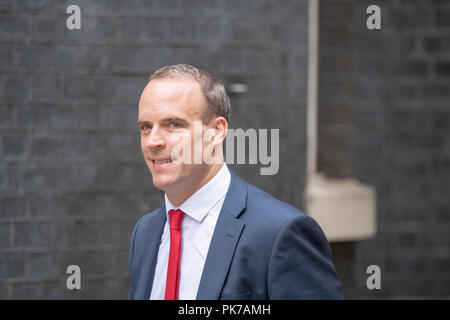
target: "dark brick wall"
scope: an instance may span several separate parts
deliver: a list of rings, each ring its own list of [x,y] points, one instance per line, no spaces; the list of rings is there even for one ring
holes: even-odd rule
[[[305,134],[307,1],[176,1],[45,1],[9,0],[0,3],[0,299],[57,298],[127,298],[128,288],[127,251],[130,232],[137,218],[160,205],[163,195],[152,187],[151,178],[141,158],[136,123],[139,95],[151,71],[165,64],[190,63],[209,70],[227,83],[242,82],[248,85],[248,93],[232,96],[232,128],[280,128],[280,172],[275,176],[259,176],[259,166],[231,166],[239,175],[297,207],[302,208],[301,195],[305,182]],[[320,54],[320,134],[319,167],[331,176],[352,175],[377,188],[378,236],[365,241],[332,244],[334,257],[346,298],[441,298],[450,296],[449,203],[449,159],[450,37],[448,32],[450,5],[446,0],[402,1],[325,0],[321,5],[321,41],[327,41]],[[366,7],[377,3],[382,9],[382,31],[370,31],[365,28]],[[79,4],[82,12],[82,30],[67,30],[65,10],[69,4]],[[66,290],[66,266],[78,264],[82,271],[82,291]],[[381,291],[366,289],[366,267],[372,264],[380,265],[382,273]]]
[[[137,0],[59,1],[10,0],[0,2],[0,299],[79,299],[128,298],[128,276],[127,266],[129,238],[133,226],[140,216],[158,207],[164,197],[152,187],[150,175],[140,155],[137,125],[137,105],[140,93],[150,73],[160,66],[177,63],[190,63],[210,71],[227,84],[237,81],[248,85],[248,93],[232,96],[232,128],[280,128],[280,170],[276,176],[259,176],[259,166],[231,166],[243,177],[297,207],[301,207],[301,195],[305,182],[305,153],[306,49],[307,1],[220,1],[141,1]],[[82,274],[81,290],[67,291],[65,269],[72,264],[80,265]],[[66,25],[66,8],[71,3],[81,7],[81,30],[67,30]]]
[[[327,1],[320,2],[323,10],[337,12],[344,10],[351,16],[352,32],[341,37],[330,31],[335,43],[345,45],[351,36],[350,65],[351,75],[351,93],[344,95],[352,109],[352,120],[348,156],[348,167],[351,174],[365,183],[375,186],[377,190],[377,216],[378,232],[375,238],[358,242],[333,244],[333,250],[338,270],[344,283],[344,293],[347,298],[450,298],[450,211],[450,196],[448,184],[450,178],[449,109],[450,81],[449,58],[450,54],[449,29],[450,2],[434,0],[414,1],[401,0],[389,1],[352,1],[352,7],[348,8],[349,1]],[[379,5],[382,13],[382,30],[373,31],[366,29],[366,8],[373,3]],[[367,290],[366,285],[366,267],[372,264],[380,265],[381,271],[381,290]],[[324,55],[331,55],[335,61],[339,61],[340,51],[329,49]],[[344,74],[340,73],[328,81],[339,81]]]
[[[353,0],[345,0],[337,1],[328,0],[320,1],[319,36],[319,84],[318,107],[318,157],[317,170],[329,177],[337,178],[349,176],[349,144],[352,126],[352,112],[353,108],[352,95],[352,74],[353,70],[352,61],[352,50],[353,46],[352,35]]]

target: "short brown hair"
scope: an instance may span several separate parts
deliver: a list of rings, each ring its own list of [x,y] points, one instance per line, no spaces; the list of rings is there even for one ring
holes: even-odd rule
[[[173,78],[191,78],[199,83],[203,94],[206,99],[208,104],[208,108],[202,118],[204,123],[209,123],[214,116],[223,116],[228,122],[230,115],[230,101],[223,84],[209,73],[205,71],[188,64],[179,64],[175,65],[171,65],[165,66],[155,71],[150,77],[149,82],[156,79]]]

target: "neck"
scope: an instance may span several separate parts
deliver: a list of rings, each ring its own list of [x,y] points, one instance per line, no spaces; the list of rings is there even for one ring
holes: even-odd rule
[[[179,188],[183,190],[171,191],[167,190],[166,193],[168,199],[174,206],[178,207],[185,201],[206,184],[219,172],[223,165],[223,163],[214,163],[211,167],[207,174],[193,186],[191,185],[185,188]]]

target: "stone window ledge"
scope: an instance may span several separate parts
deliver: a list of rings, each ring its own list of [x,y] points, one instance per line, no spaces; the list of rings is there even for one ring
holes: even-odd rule
[[[345,178],[333,179],[327,178],[320,174],[314,174],[308,179],[304,194],[304,198],[306,206],[304,211],[317,221],[323,230],[329,242],[350,241],[366,239],[372,237],[376,234],[376,195],[375,188],[361,183],[353,178]]]

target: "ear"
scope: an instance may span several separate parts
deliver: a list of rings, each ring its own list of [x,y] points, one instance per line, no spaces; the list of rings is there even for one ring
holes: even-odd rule
[[[226,136],[228,128],[228,124],[227,120],[223,117],[217,117],[212,120],[210,124],[210,128],[214,129],[215,134],[212,137],[212,142],[223,142]]]

